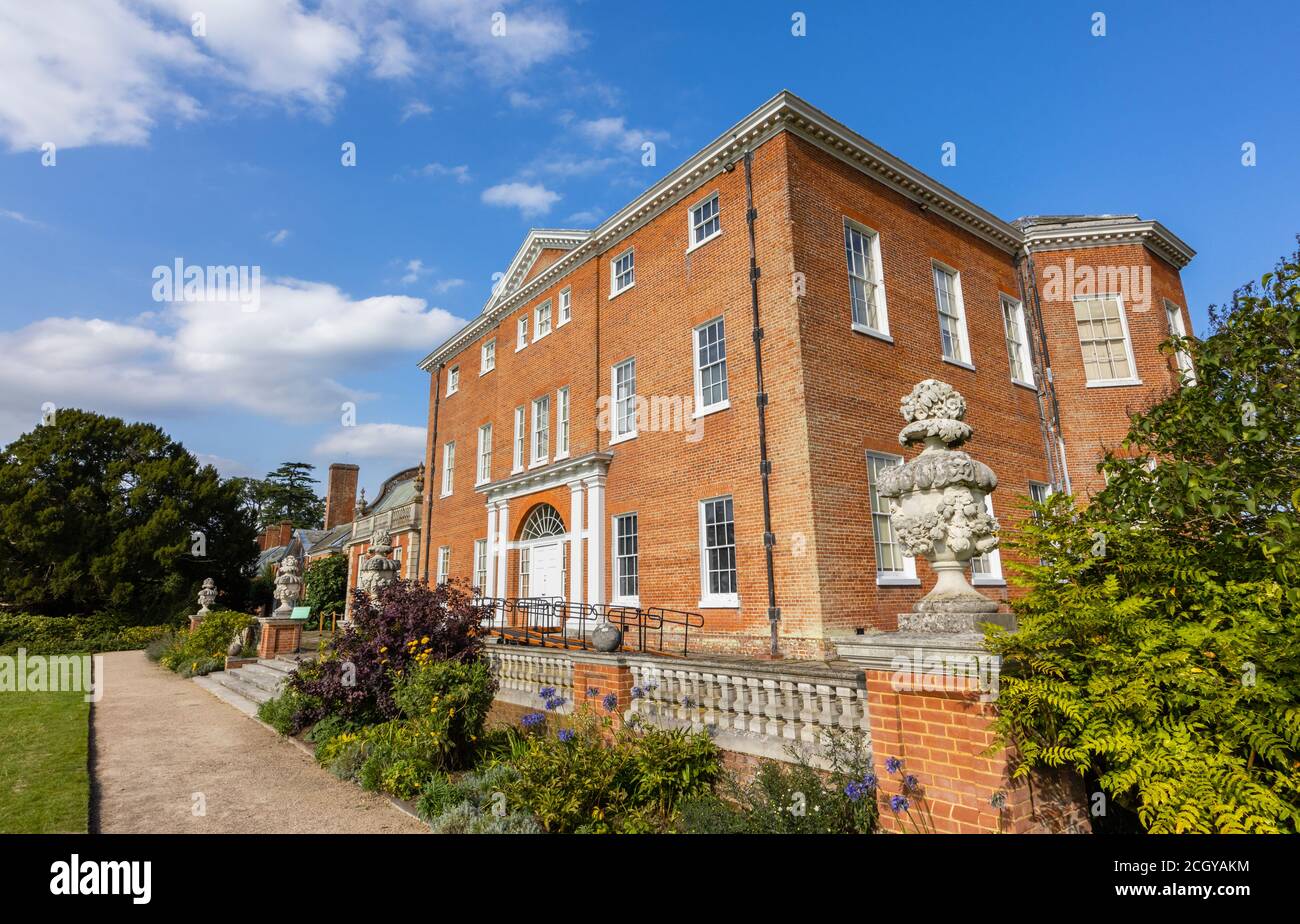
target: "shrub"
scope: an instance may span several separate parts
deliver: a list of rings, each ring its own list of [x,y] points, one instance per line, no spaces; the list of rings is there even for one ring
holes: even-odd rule
[[[52,654],[82,652],[104,652],[145,648],[158,638],[172,630],[164,625],[140,626],[124,625],[118,618],[105,614],[86,616],[45,616],[17,613],[0,613],[0,653],[13,653],[22,647],[30,654]]]
[[[223,668],[227,649],[237,633],[241,632],[253,624],[254,618],[248,614],[231,611],[216,611],[207,615],[201,624],[192,631],[184,630],[176,634],[177,644],[161,654],[159,661],[162,665],[185,676],[201,675]]]
[[[481,654],[480,610],[460,585],[452,581],[433,588],[413,581],[397,581],[382,587],[376,600],[359,590],[354,593],[352,614],[353,626],[331,641],[315,677],[294,676],[289,685],[306,695],[309,705],[296,721],[303,727],[333,713],[359,722],[380,722],[398,717],[402,712],[392,696],[394,681],[418,664],[441,661],[473,661]]]
[[[814,768],[802,752],[791,750],[792,763],[763,760],[750,783],[741,785],[731,776],[725,777],[720,793],[702,792],[686,798],[682,803],[680,828],[688,833],[823,834],[871,833],[878,825],[877,786],[866,741],[860,736],[842,731],[829,732],[822,755],[827,768]]]
[[[458,780],[453,780],[445,774],[435,774],[426,781],[416,806],[417,814],[428,823],[435,833],[464,834],[515,833],[520,834],[541,833],[541,828],[530,814],[521,811],[507,812],[506,788],[518,778],[518,774],[509,766],[498,764],[480,772],[466,774]]]
[[[639,832],[669,830],[681,799],[710,789],[720,772],[720,753],[707,734],[650,729],[642,733],[627,727],[612,732],[609,716],[598,717],[589,703],[581,705],[569,723],[554,734],[531,734],[525,752],[512,763],[520,777],[510,787],[511,800],[532,814],[544,830],[552,832]]]
[[[496,689],[496,683],[486,658],[479,657],[472,661],[419,662],[395,682],[393,699],[404,716],[421,727],[435,744],[439,755],[435,762],[441,770],[467,766],[478,741],[491,708]]]

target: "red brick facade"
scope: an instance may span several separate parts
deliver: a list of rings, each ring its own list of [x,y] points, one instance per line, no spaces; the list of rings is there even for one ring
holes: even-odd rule
[[[923,378],[943,378],[965,394],[975,437],[967,448],[998,474],[993,512],[1012,529],[1031,482],[1053,483],[1056,427],[1064,443],[1071,486],[1079,494],[1095,488],[1100,446],[1115,446],[1127,428],[1126,411],[1147,405],[1177,383],[1176,366],[1156,348],[1168,335],[1163,298],[1186,310],[1177,268],[1191,253],[1158,225],[1131,222],[1108,237],[1057,235],[1050,244],[979,209],[786,94],[777,98],[592,233],[534,232],[483,315],[424,360],[431,382],[422,574],[435,580],[440,547],[450,548],[450,575],[473,581],[489,596],[521,596],[522,530],[531,512],[548,503],[563,519],[564,597],[607,604],[616,598],[614,516],[637,513],[638,602],[702,613],[701,649],[754,654],[767,648],[769,615],[744,146],[752,151],[753,224],[774,544],[772,575],[783,655],[801,657],[829,654],[832,636],[892,627],[933,580],[923,561],[912,578],[878,580],[866,453],[900,456],[898,400]],[[1124,310],[1140,385],[1087,388],[1071,299],[1025,291],[1025,247],[1030,247],[1038,292],[1046,291],[1048,265],[1071,256],[1078,262],[1150,268],[1149,311]],[[854,330],[845,243],[846,219],[877,235],[888,336]],[[701,501],[725,496],[732,500],[738,606],[704,593]],[[694,419],[696,328],[719,317],[724,325],[729,406]],[[634,439],[616,440],[601,410],[610,401],[614,366],[634,357],[637,399],[686,414],[640,426]],[[936,263],[957,272],[969,362],[943,359],[934,270]],[[1002,298],[1024,304],[1037,388],[1012,382]],[[717,193],[721,233],[692,248],[691,208]],[[547,458],[532,466],[534,399],[549,397]],[[613,260],[632,249],[636,284],[611,295]],[[492,424],[490,477],[477,479],[478,428]],[[524,407],[526,440],[522,472],[513,471],[514,414]],[[559,459],[559,389],[568,389],[568,454]],[[455,441],[455,461],[444,497],[444,447]],[[980,589],[1004,601],[1009,591],[993,574]],[[486,580],[476,576],[475,540],[485,540]],[[538,308],[549,301],[551,330],[538,339]],[[494,341],[494,368],[481,373],[484,343]],[[571,321],[560,323],[561,292],[571,293]],[[1050,366],[1060,418],[1057,424],[1044,370]],[[527,345],[517,350],[518,322],[527,317]],[[448,394],[450,369],[458,371],[458,388]]]

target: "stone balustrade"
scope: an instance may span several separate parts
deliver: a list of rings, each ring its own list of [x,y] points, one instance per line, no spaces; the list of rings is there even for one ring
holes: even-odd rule
[[[486,651],[498,682],[497,700],[542,710],[543,705],[537,693],[543,688],[552,687],[565,702],[556,712],[567,714],[571,712],[574,700],[573,679],[573,662],[569,656],[560,652],[549,652],[545,649],[522,646],[488,645]]]
[[[628,658],[633,680],[633,697],[628,717],[662,727],[710,728],[718,745],[726,750],[790,761],[792,748],[804,752],[815,765],[824,734],[831,728],[860,733],[869,740],[870,732],[866,695],[861,672],[806,664],[786,670],[757,667],[751,662],[733,664],[703,660],[684,661],[653,658]]]

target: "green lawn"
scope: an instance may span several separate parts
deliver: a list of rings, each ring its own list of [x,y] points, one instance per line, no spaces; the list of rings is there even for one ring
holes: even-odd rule
[[[89,785],[87,766],[87,749],[89,705],[81,692],[40,693],[22,692],[0,692],[0,833],[77,833],[86,831]]]

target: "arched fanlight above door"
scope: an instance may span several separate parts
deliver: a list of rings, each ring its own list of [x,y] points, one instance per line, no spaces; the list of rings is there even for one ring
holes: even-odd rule
[[[523,527],[520,537],[521,541],[564,535],[565,531],[564,523],[557,510],[551,504],[541,504],[530,513]]]

